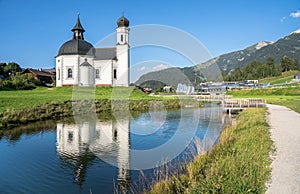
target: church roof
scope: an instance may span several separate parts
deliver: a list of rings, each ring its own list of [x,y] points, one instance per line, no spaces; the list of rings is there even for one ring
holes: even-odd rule
[[[83,55],[89,55],[93,56],[95,54],[95,50],[93,46],[93,45],[88,42],[84,40],[77,39],[73,39],[71,40],[66,42],[60,47],[59,51],[58,56],[61,55],[76,55],[74,54]]]
[[[86,61],[81,64],[79,65],[81,66],[85,66],[92,67],[92,65]]]
[[[79,30],[83,32],[85,32],[85,31],[81,24],[79,17],[79,16],[78,14],[78,18],[76,23],[72,30],[74,33],[74,31]]]
[[[129,20],[125,17],[124,16],[124,15],[118,19],[117,22],[118,27],[125,27],[123,26],[128,27],[129,25]]]
[[[118,58],[116,56],[116,48],[96,48],[95,51],[96,49],[95,56],[95,60],[110,60]]]

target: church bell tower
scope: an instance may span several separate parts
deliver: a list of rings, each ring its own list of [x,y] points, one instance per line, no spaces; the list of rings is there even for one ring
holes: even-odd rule
[[[116,28],[117,34],[117,41],[116,50],[117,60],[117,65],[113,67],[113,85],[116,86],[123,86],[128,87],[129,85],[129,34],[129,20],[123,15],[122,17],[118,19],[117,24],[118,27]]]

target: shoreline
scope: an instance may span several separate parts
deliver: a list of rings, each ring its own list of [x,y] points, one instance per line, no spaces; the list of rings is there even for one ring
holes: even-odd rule
[[[190,100],[168,99],[149,100],[147,99],[135,100],[131,100],[127,101],[123,100],[96,99],[91,101],[86,100],[76,101],[53,102],[30,108],[26,108],[21,110],[8,110],[4,112],[0,113],[0,129],[7,130],[23,125],[36,122],[38,121],[57,120],[64,118],[75,116],[83,116],[99,114],[103,113],[110,114],[114,112],[120,112],[123,114],[130,113],[133,115],[149,111],[149,109],[158,110],[174,110],[187,107],[191,108],[196,107],[202,107],[206,102],[198,102],[196,103]]]
[[[249,192],[258,193],[264,193],[267,189],[265,185],[270,176],[271,172],[270,166],[271,162],[269,155],[273,143],[270,137],[269,128],[266,119],[266,108],[247,109],[237,116],[237,125],[228,127],[222,132],[218,142],[211,150],[204,154],[198,156],[190,163],[186,164],[186,173],[178,176],[172,176],[154,183],[149,193],[245,193]]]

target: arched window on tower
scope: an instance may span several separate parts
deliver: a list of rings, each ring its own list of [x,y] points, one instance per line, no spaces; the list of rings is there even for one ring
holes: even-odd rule
[[[96,69],[96,79],[100,79],[100,69]]]
[[[58,69],[58,75],[57,73],[58,79],[59,81],[60,79],[60,69]]]
[[[121,42],[123,42],[123,35],[121,35]]]
[[[113,74],[114,79],[117,79],[117,70],[115,68]]]
[[[72,78],[72,69],[70,67],[68,70],[68,78]]]

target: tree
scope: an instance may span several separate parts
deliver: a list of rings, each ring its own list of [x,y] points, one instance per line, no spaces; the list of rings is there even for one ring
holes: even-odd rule
[[[267,75],[269,76],[273,76],[277,75],[275,64],[275,59],[271,57],[269,57],[266,62],[266,67],[268,70]]]
[[[22,74],[19,72],[15,73],[17,74],[11,74],[10,79],[8,80],[1,80],[0,78],[0,89],[12,89],[23,90],[27,90],[36,88],[36,86],[40,84],[40,82],[39,80],[35,80],[33,76],[30,74]]]
[[[243,73],[240,67],[239,67],[235,69],[235,77],[234,75],[235,78],[233,79],[238,80],[243,80]]]
[[[299,70],[299,63],[297,59],[294,59],[292,65],[292,69],[295,70]]]
[[[299,63],[297,59],[291,59],[287,57],[283,57],[281,61],[281,66],[282,72],[284,72],[292,70],[299,70]]]
[[[4,84],[2,84],[6,87],[17,89],[24,89],[22,90],[34,89],[36,86],[36,81],[32,75],[30,74],[22,74],[19,72],[15,73],[17,74],[12,74],[11,76],[11,80],[5,80],[8,81]]]
[[[230,81],[235,81],[248,80],[259,79],[267,77],[277,76],[281,74],[281,65],[280,67],[276,67],[274,58],[269,58],[264,62],[254,61],[250,63],[244,68],[242,69],[238,67],[233,73],[226,76],[225,80]],[[293,60],[289,59],[283,59],[283,64],[289,69],[298,67],[298,61]]]
[[[4,67],[8,65],[5,63],[1,63],[0,66],[0,75],[4,76]]]
[[[281,64],[282,72],[290,71],[292,68],[292,60],[291,59],[287,57],[283,57],[281,60]]]
[[[16,63],[15,62],[11,62],[7,64],[3,69],[3,73],[5,77],[8,77],[12,74],[16,74],[17,72],[21,72],[22,70],[20,66]]]

